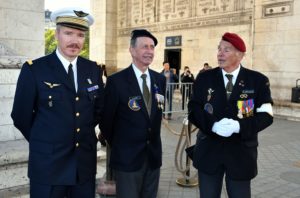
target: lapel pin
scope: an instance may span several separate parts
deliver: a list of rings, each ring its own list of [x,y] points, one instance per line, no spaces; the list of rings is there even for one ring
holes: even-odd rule
[[[90,78],[88,78],[87,81],[91,86],[92,82]]]

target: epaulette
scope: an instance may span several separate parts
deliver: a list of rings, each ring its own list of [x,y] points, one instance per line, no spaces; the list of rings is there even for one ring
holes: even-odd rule
[[[34,64],[33,63],[32,60],[27,60],[26,62],[30,65]]]

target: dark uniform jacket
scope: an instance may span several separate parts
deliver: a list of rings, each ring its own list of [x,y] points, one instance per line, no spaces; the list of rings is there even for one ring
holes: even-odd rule
[[[100,123],[102,133],[112,147],[111,150],[110,167],[117,170],[128,172],[135,171],[141,168],[147,157],[150,164],[150,168],[155,169],[160,167],[162,163],[162,147],[160,133],[161,128],[162,110],[158,106],[155,94],[159,94],[164,95],[166,82],[164,76],[154,71],[149,69],[149,72],[151,80],[151,95],[152,101],[150,117],[146,107],[132,66],[129,67],[113,75],[108,77],[107,83],[105,89],[105,105],[101,122]]]
[[[34,60],[32,64],[26,63],[23,66],[18,80],[13,108],[11,115],[15,125],[29,142],[29,157],[28,174],[31,180],[42,184],[59,185],[73,185],[77,182],[81,183],[87,180],[94,178],[96,173],[96,147],[97,139],[95,133],[95,126],[99,119],[99,115],[103,102],[103,85],[101,77],[101,69],[96,63],[80,57],[77,60],[78,86],[77,94],[62,64],[55,52],[47,56]]]
[[[247,180],[251,179],[257,175],[257,151],[258,141],[257,137],[258,133],[273,123],[273,117],[265,112],[256,113],[256,109],[265,103],[272,103],[269,85],[269,81],[267,77],[257,72],[241,67],[231,95],[229,100],[226,99],[226,92],[222,72],[220,67],[207,71],[198,75],[194,85],[194,93],[189,104],[189,120],[201,130],[198,134],[193,156],[193,164],[198,170],[208,174],[214,174],[223,165],[227,174],[231,179],[238,180]],[[212,132],[212,125],[223,118],[231,118],[238,121],[240,125],[240,132],[229,137],[222,137]]]

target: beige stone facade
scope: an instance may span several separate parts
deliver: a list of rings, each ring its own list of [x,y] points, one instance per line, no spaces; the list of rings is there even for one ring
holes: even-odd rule
[[[44,2],[37,0],[31,0],[30,2],[21,0],[8,1],[6,0],[0,0],[0,26],[1,24],[0,33],[0,56],[4,48],[12,53],[12,54],[24,56],[32,58],[36,58],[44,54],[44,28],[45,23],[44,16]]]
[[[44,54],[44,1],[32,0],[30,2],[19,0],[10,1],[0,0],[0,76],[0,133],[0,141],[16,140],[17,139],[23,138],[21,134],[17,129],[13,127],[12,120],[10,117],[17,79],[22,65],[28,58],[38,58]]]

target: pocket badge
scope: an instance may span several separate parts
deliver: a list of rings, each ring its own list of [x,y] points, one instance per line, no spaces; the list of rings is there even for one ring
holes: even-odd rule
[[[135,97],[129,98],[128,105],[129,108],[134,111],[139,111],[141,108],[138,102],[136,101],[141,99],[141,97],[137,97],[139,96]]]

